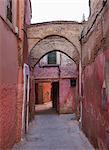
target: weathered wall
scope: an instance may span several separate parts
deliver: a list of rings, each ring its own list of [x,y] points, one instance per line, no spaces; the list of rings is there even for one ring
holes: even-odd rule
[[[18,40],[18,72],[17,95],[17,112],[16,129],[16,142],[19,142],[24,133],[23,132],[23,124],[22,122],[24,114],[23,110],[23,106],[24,102],[23,103],[24,97],[24,76],[23,71],[24,63],[28,63],[28,44],[26,30],[27,32],[26,26],[30,24],[31,16],[31,1],[29,0],[18,0],[17,3],[17,10],[16,8],[17,16],[17,20],[18,34],[19,39]]]
[[[17,93],[17,79],[18,63],[17,58],[18,54],[17,47],[17,40],[16,36],[12,33],[10,29],[6,24],[6,23],[1,20],[1,17],[0,20],[0,60],[0,149],[2,149],[4,150],[10,147],[15,142],[16,138],[16,111]]]
[[[75,91],[76,89],[71,87],[70,83],[70,79],[74,78],[78,78],[78,72],[76,64],[67,56],[63,54],[61,54],[60,61],[61,62],[58,66],[52,67],[54,66],[49,66],[47,63],[47,57],[43,58],[42,59],[35,67],[34,70],[34,77],[38,83],[38,81],[42,80],[43,82],[48,80],[49,81],[53,82],[55,80],[59,81],[59,113],[72,113],[74,112],[75,104],[74,105],[75,97]],[[42,92],[43,94],[46,92],[48,85],[47,87],[46,83],[44,87],[44,83],[42,83],[43,90]],[[51,91],[50,89],[48,93],[52,92]],[[44,88],[45,86],[45,90]]]
[[[47,82],[49,83],[43,83],[43,103],[45,103],[51,101],[51,82]]]
[[[27,33],[26,35],[27,29],[27,25],[29,25],[31,20],[31,1],[29,0],[18,0],[17,3],[17,25],[19,30],[19,34],[17,35],[19,35],[18,48],[18,62],[19,66],[18,67],[18,78],[17,95],[17,119],[16,123],[17,121],[16,130],[16,142],[19,142],[24,133],[23,132],[23,125],[22,121],[24,118],[23,119],[24,114],[23,109],[23,104],[26,103],[22,100],[24,100],[24,83],[25,85],[24,80],[24,76],[23,71],[24,63],[28,63],[28,48]]]
[[[25,23],[26,25],[30,25],[31,23],[32,11],[31,0],[25,0]]]
[[[100,0],[89,0],[90,2],[91,15],[93,15],[94,12],[97,11],[97,7],[99,2],[100,2]],[[102,1],[102,0],[101,1]]]
[[[70,84],[70,79],[60,79],[59,82],[59,113],[74,113],[75,109],[75,88],[72,88]]]
[[[7,6],[7,2],[9,1],[5,1],[1,0],[0,3],[0,149],[6,150],[7,149],[11,149],[12,145],[17,141],[18,142],[21,138],[22,115],[23,92],[23,56],[24,40],[23,42],[24,36],[25,38],[24,31],[21,29],[24,29],[24,19],[25,5],[24,0],[12,0],[12,23],[8,20],[7,15],[7,10],[6,12]]]
[[[49,52],[55,50],[59,50],[65,53],[73,59],[74,59],[74,61],[78,63],[79,61],[80,44],[79,39],[82,28],[83,30],[83,26],[81,23],[73,22],[64,22],[58,21],[60,22],[51,22],[38,24],[34,24],[28,27],[28,39],[30,55],[30,63],[33,68],[36,63],[37,63],[39,59]]]
[[[77,78],[78,74],[77,66],[74,61],[64,54],[63,53],[59,53],[59,56],[57,58],[59,62],[59,64],[49,66],[51,65],[47,64],[47,55],[41,59],[39,63],[35,66],[34,71],[34,78],[37,79],[52,79],[67,78]]]
[[[74,65],[70,66],[66,66],[54,67],[40,67],[37,65],[35,66],[34,75],[35,79],[58,79],[59,77],[62,78],[74,78],[72,77],[76,78],[78,74],[77,69],[72,66]]]
[[[96,11],[93,16],[94,17],[90,17],[88,23],[87,23],[82,35],[82,58],[83,72],[82,76],[83,88],[83,129],[87,135],[94,145],[95,147],[99,147],[99,149],[109,149],[109,97],[109,71],[107,65],[108,67],[109,57],[109,40],[108,36],[109,32],[109,22],[107,19],[109,16],[109,1],[106,2],[108,3],[106,3],[99,8],[99,14],[97,15]],[[107,90],[104,93],[103,90]]]
[[[35,84],[36,83],[35,87],[36,85],[35,92],[35,103],[37,104],[41,104],[46,103],[51,101],[51,82],[49,81],[50,82],[46,81],[48,82],[44,81],[46,82],[43,81],[43,82],[39,80],[40,81],[36,80]]]
[[[37,43],[42,39],[43,39],[48,36],[53,35],[59,35],[63,37],[65,37],[71,41],[76,46],[78,50],[80,49],[80,45],[78,40],[78,36],[80,36],[81,31],[83,28],[82,24],[77,22],[69,22],[65,21],[67,22],[62,21],[64,22],[58,21],[60,22],[51,22],[38,24],[34,24],[28,27],[28,34],[29,48],[30,52],[31,50],[35,45]]]

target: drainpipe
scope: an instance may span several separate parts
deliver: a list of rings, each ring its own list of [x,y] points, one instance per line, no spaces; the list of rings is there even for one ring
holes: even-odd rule
[[[81,92],[82,88],[82,42],[80,38],[79,42],[80,40],[80,55],[79,68],[79,94],[80,108],[80,120],[79,118],[80,125],[81,129],[82,127],[82,119],[83,115],[82,117],[83,113],[83,109],[82,98],[82,90]]]

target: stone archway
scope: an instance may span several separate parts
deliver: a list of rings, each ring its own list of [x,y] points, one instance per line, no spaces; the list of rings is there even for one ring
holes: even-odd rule
[[[59,50],[67,55],[72,59],[78,64],[79,60],[80,50],[81,52],[79,37],[80,39],[81,32],[83,28],[83,24],[81,23],[76,22],[72,21],[54,21],[52,22],[41,23],[35,24],[31,24],[27,29],[28,43],[30,58],[29,56],[30,63],[33,68],[36,63],[37,63],[39,59],[49,52],[53,51],[54,50]]]
[[[31,67],[34,67],[43,56],[50,52],[55,50],[60,51],[68,56],[72,59],[73,59],[76,64],[80,63],[79,62],[79,53],[77,47],[67,39],[61,36],[53,35],[51,36],[49,36],[41,40],[37,43],[35,45],[31,50],[30,53],[29,62]]]

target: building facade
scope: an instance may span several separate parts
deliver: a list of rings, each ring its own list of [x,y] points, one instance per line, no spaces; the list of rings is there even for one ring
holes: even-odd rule
[[[109,1],[107,0],[92,0],[90,1],[91,7],[91,11],[90,16],[88,22],[86,22],[86,25],[81,35],[82,51],[82,85],[83,107],[83,129],[95,147],[101,149],[105,150],[109,149],[109,44],[109,40],[108,36],[109,32],[109,22],[107,18],[109,17]]]
[[[27,56],[28,48],[26,42],[27,42],[26,33],[26,24],[30,24],[31,12],[31,2],[28,0],[1,0],[0,3],[0,149],[4,149],[3,150],[11,148],[13,144],[21,139],[22,114],[23,92],[24,83],[23,70],[23,64],[28,62],[27,61]]]

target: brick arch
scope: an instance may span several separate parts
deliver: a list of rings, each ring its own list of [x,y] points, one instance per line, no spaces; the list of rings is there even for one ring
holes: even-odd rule
[[[43,40],[46,39],[58,38],[61,37],[59,38],[64,38],[65,39],[73,45],[78,52],[79,52],[79,51],[75,44],[68,39],[68,38],[58,34],[51,34],[44,37],[44,38],[39,40],[39,41],[34,44],[34,45],[30,50],[30,51],[39,43]]]
[[[55,50],[58,51],[59,51],[65,54],[69,57],[77,64],[79,63],[79,53],[77,48],[74,44],[64,37],[56,35],[51,35],[53,36],[48,36],[44,38],[35,44],[33,48],[31,49],[29,59],[30,66],[33,67],[37,64],[42,57],[48,53],[49,53]]]
[[[29,53],[31,50],[36,44],[37,43],[41,40],[48,36],[56,35],[60,36],[64,36],[63,37],[68,39],[70,41],[75,45],[79,52],[79,54],[81,50],[80,45],[80,41],[79,41],[81,33],[81,32],[83,29],[83,24],[81,23],[76,22],[72,21],[54,21],[50,22],[46,22],[44,23],[30,24],[32,25],[28,26],[27,31],[28,43]]]

